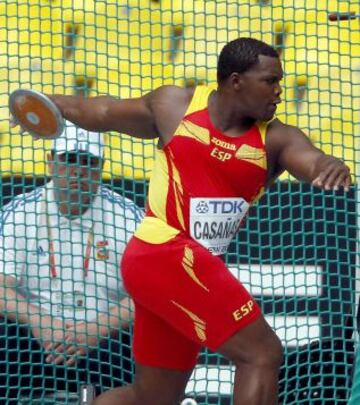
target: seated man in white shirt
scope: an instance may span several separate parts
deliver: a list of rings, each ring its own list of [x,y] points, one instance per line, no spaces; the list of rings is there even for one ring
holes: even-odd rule
[[[123,290],[120,275],[120,263],[125,246],[143,215],[141,210],[131,201],[100,185],[103,165],[103,134],[93,133],[77,128],[67,121],[67,126],[62,136],[54,141],[52,153],[48,155],[48,168],[52,180],[43,187],[37,188],[32,192],[18,196],[2,209],[0,220],[0,371],[0,403],[4,403],[4,396],[9,399],[29,391],[35,393],[37,384],[42,392],[44,387],[77,391],[80,383],[91,383],[96,385],[98,390],[129,382],[132,374],[128,334],[128,324],[132,316],[130,301]]]

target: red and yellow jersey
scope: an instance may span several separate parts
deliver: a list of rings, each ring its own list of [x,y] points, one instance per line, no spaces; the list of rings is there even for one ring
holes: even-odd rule
[[[213,89],[203,86],[198,86],[190,104],[171,141],[161,150],[157,150],[149,190],[147,215],[135,234],[140,239],[153,244],[163,243],[180,233],[184,233],[206,247],[214,254],[224,254],[232,238],[236,233],[249,207],[263,192],[266,179],[266,165],[265,136],[268,122],[257,123],[240,137],[228,137],[213,126],[208,111],[208,99]]]

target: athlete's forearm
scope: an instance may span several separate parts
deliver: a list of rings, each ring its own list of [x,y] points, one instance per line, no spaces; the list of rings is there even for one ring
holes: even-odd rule
[[[51,95],[47,96],[57,105],[64,118],[72,122],[81,128],[93,131],[103,132],[112,130],[106,116],[109,103],[114,99],[109,96],[103,96],[88,98],[81,96]]]
[[[103,96],[88,98],[80,96],[49,95],[49,98],[59,107],[60,111],[64,118],[72,122],[79,127],[88,130],[96,132],[102,132],[113,131],[144,139],[150,139],[160,137],[155,123],[155,117],[150,105],[151,96],[149,95],[140,98],[124,99],[118,99],[108,96]]]
[[[349,168],[343,161],[339,159],[329,155],[324,154],[316,160],[314,170],[312,181],[312,185],[328,190],[332,189],[337,190],[340,188],[344,188],[345,191],[349,191],[349,189],[352,183],[352,180]]]

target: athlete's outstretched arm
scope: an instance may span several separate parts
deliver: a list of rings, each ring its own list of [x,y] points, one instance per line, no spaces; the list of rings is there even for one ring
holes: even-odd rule
[[[267,142],[278,167],[282,170],[286,170],[298,179],[304,181],[311,183],[315,186],[328,190],[336,190],[343,188],[347,192],[351,184],[351,177],[349,169],[342,160],[326,154],[314,146],[305,134],[298,128],[277,122],[273,128],[269,129],[269,138]]]
[[[103,96],[87,98],[80,96],[73,96],[55,95],[49,96],[59,108],[64,117],[78,126],[88,130],[103,132],[108,131],[115,131],[140,138],[152,138],[161,137],[163,141],[175,131],[176,127],[169,125],[171,118],[177,117],[179,111],[179,117],[178,122],[180,122],[182,112],[181,105],[186,105],[186,101],[189,97],[188,92],[184,89],[174,86],[163,86],[139,98],[127,99],[118,99],[108,96]]]
[[[87,130],[103,132],[108,131],[116,131],[143,138],[154,138],[158,136],[150,104],[150,94],[141,98],[127,99],[116,99],[110,96],[102,96],[87,98],[80,96],[75,96],[57,95],[49,96],[59,108],[64,118],[72,122],[78,126]]]

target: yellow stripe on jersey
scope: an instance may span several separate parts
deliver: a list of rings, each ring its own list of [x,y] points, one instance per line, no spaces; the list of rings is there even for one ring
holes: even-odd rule
[[[170,163],[172,167],[173,177],[173,188],[176,207],[176,211],[178,220],[183,230],[185,230],[185,223],[183,213],[183,189],[181,181],[180,175],[171,155],[170,156]]]
[[[157,149],[155,153],[155,158],[149,190],[149,194],[148,198],[149,206],[152,212],[159,218],[165,222],[167,222],[166,213],[166,205],[168,193],[169,181],[169,175],[168,170],[167,159],[165,153],[161,150]]]
[[[211,93],[216,89],[215,87],[201,86],[197,86],[194,93],[191,101],[189,105],[185,114],[185,117],[193,112],[205,109],[208,105],[208,99]]]
[[[208,292],[209,292],[209,290],[199,279],[195,273],[194,268],[193,270],[194,262],[194,257],[192,249],[190,248],[186,245],[184,249],[184,255],[182,261],[182,265],[187,274],[189,275],[191,279],[201,287]]]
[[[184,119],[185,120],[182,120],[177,129],[175,132],[174,136],[183,136],[191,138],[196,140],[204,144],[209,145],[210,145],[210,133],[208,129],[199,126],[195,124],[188,120]]]
[[[139,239],[152,244],[161,244],[166,242],[172,239],[178,235],[180,231],[172,227],[160,219],[155,217],[151,217],[147,216],[143,220],[135,232],[134,235]]]
[[[191,311],[186,308],[175,301],[173,299],[171,302],[180,309],[191,318],[194,323],[194,328],[197,335],[201,342],[205,342],[207,338],[206,333],[206,323],[199,317]]]
[[[265,150],[262,148],[258,148],[245,144],[244,144],[240,146],[235,155],[236,158],[253,164],[258,166],[263,169],[266,170],[267,166],[267,160]]]
[[[275,115],[271,120],[267,121],[258,121],[256,124],[259,130],[261,135],[262,141],[265,147],[267,129],[269,124],[276,119]]]

